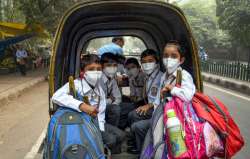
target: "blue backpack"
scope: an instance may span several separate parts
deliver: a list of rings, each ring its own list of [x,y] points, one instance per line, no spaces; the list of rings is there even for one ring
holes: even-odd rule
[[[45,142],[44,155],[44,159],[105,159],[104,151],[101,133],[99,129],[93,121],[90,116],[85,113],[80,113],[68,108],[60,107],[55,113],[52,117],[49,123],[48,127],[47,136]]]

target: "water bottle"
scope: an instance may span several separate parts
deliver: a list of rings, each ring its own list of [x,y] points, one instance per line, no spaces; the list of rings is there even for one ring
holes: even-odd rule
[[[172,154],[174,157],[178,157],[187,151],[187,150],[183,135],[182,126],[179,119],[176,116],[175,110],[171,109],[167,111],[167,118],[168,116],[167,125],[167,129],[168,135],[170,140],[169,141],[171,145],[171,150]]]

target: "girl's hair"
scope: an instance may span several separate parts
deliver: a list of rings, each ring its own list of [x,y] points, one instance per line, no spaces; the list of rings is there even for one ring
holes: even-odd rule
[[[83,55],[81,59],[80,64],[81,70],[85,70],[83,69],[88,65],[95,63],[97,64],[101,64],[100,61],[100,59],[97,55],[93,54],[86,54],[88,55]]]
[[[158,62],[159,64],[158,56],[156,51],[152,49],[146,49],[146,50],[142,52],[141,56],[141,60],[142,59],[147,56],[153,56],[155,59],[157,64]]]
[[[130,64],[135,64],[139,69],[140,65],[137,59],[135,58],[128,58],[125,63],[125,67],[126,66]]]
[[[181,57],[185,57],[186,52],[185,47],[184,47],[176,40],[171,40],[168,42],[167,43],[165,46],[165,47],[174,46],[175,46],[180,54]]]

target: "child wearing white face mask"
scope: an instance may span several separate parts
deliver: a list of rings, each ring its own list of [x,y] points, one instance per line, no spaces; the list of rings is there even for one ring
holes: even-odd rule
[[[129,96],[125,96],[125,95],[122,96],[121,113],[119,126],[121,129],[125,129],[128,125],[128,113],[130,112],[139,106],[144,105],[139,103],[144,103],[143,100],[143,93],[144,83],[146,76],[144,72],[142,72],[141,67],[137,59],[135,58],[128,58],[125,63],[125,68],[127,76],[128,76],[130,93]]]
[[[185,70],[181,68],[181,64],[183,64],[185,59],[184,54],[185,56],[185,50],[178,42],[174,41],[166,44],[163,54],[163,63],[166,69],[166,71],[162,77],[161,81],[162,85],[161,88],[162,88],[160,93],[162,98],[167,94],[165,93],[170,93],[167,98],[170,99],[172,95],[173,96],[177,96],[183,100],[186,101],[190,101],[193,97],[196,91],[192,76],[191,77],[190,73]],[[182,86],[178,87],[175,86],[176,82],[177,69],[181,70],[182,78],[181,85]]]
[[[160,87],[160,79],[163,73],[160,71],[159,60],[159,59],[156,52],[155,51],[151,49],[147,49],[141,54],[141,58],[142,68],[143,71],[146,75],[144,86],[143,96],[144,98],[144,104],[140,105],[134,110],[129,113],[128,117],[129,123],[131,126],[131,130],[135,137],[134,141],[136,141],[136,147],[129,148],[128,151],[130,153],[139,153],[141,150],[143,144],[144,138],[150,126],[150,119],[154,110],[154,105],[155,101],[157,98],[157,93]]]
[[[69,83],[67,83],[62,87],[56,91],[52,97],[52,102],[59,105],[59,106],[66,107],[73,109],[80,112],[84,112],[88,114],[93,117],[98,117],[99,127],[101,131],[104,131],[106,101],[104,93],[98,82],[101,77],[102,73],[102,67],[100,63],[99,57],[95,55],[85,55],[82,60],[81,64],[81,68],[83,72],[83,77],[78,78],[74,80],[74,84],[75,86],[76,92],[79,96],[88,98],[88,103],[82,101],[78,99],[73,98],[69,91]]]
[[[106,110],[106,119],[107,123],[111,124],[115,126],[118,126],[118,124],[120,116],[120,109],[121,97],[121,93],[116,81],[115,76],[117,72],[118,63],[117,58],[117,56],[112,53],[103,53],[101,57],[101,63],[103,67],[103,74],[101,78],[101,85],[105,93],[106,97],[106,101],[107,105]]]
[[[124,141],[125,134],[123,131],[118,128],[119,121],[121,108],[120,109],[121,99],[121,93],[116,81],[115,76],[117,72],[118,68],[118,63],[117,56],[112,53],[107,52],[107,53],[102,54],[101,58],[101,62],[103,69],[103,74],[100,81],[101,86],[104,91],[106,99],[106,110],[105,114],[106,118],[105,117],[106,122],[105,127],[106,125],[106,129],[108,129],[111,134],[115,136],[115,138],[116,144],[111,146],[110,148],[112,153],[116,153],[116,154],[121,152],[121,146],[123,139]],[[106,141],[109,142],[107,139],[109,139],[109,135],[107,138],[106,136]],[[109,140],[113,140],[115,139],[111,139]]]
[[[118,139],[123,138],[123,132],[119,130],[119,129],[105,123],[106,98],[105,93],[102,88],[99,82],[103,73],[102,72],[102,66],[100,60],[98,56],[93,54],[89,54],[83,56],[81,60],[81,69],[82,73],[80,78],[75,79],[74,82],[76,93],[78,98],[76,99],[70,94],[69,83],[67,83],[62,87],[57,90],[52,97],[52,102],[60,106],[70,108],[75,110],[79,112],[84,112],[93,117],[93,119],[97,119],[98,123],[102,136],[104,144],[108,146],[112,150],[113,147],[116,147]],[[116,135],[120,133],[120,137]],[[79,100],[82,98],[84,100]]]

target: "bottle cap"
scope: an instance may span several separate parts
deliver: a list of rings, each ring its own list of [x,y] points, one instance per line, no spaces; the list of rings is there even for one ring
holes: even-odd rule
[[[174,109],[171,109],[167,111],[167,117],[169,118],[176,117],[176,113],[175,113]]]

